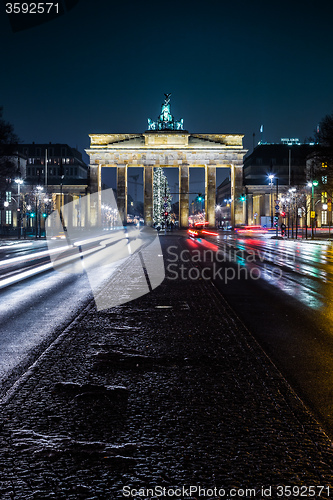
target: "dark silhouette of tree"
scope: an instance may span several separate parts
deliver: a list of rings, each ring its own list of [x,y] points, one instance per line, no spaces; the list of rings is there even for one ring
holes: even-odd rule
[[[0,106],[0,147],[4,145],[13,144],[20,142],[18,136],[14,133],[14,129],[13,125],[8,122],[7,122],[2,118],[3,112],[3,108],[4,107]]]
[[[13,152],[13,145],[19,143],[20,141],[18,137],[14,132],[14,126],[2,118],[3,112],[3,108],[4,107],[0,106],[0,182],[1,182],[16,175],[15,168],[15,163],[11,160],[11,156]]]
[[[321,120],[315,133],[315,155],[318,162],[326,164],[328,169],[333,170],[333,113],[327,115]]]
[[[318,180],[321,191],[329,193],[327,198],[330,198],[333,191],[333,113],[326,115],[320,122],[314,134],[314,139],[312,139],[315,143],[312,154],[308,158],[310,166],[309,175],[308,174],[309,180]]]

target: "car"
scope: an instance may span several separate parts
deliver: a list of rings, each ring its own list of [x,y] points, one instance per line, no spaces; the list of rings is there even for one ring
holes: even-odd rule
[[[188,233],[189,237],[196,238],[203,238],[207,235],[211,235],[218,236],[218,234],[219,233],[208,230],[207,225],[210,223],[206,222],[202,222],[204,223],[195,223],[194,226],[193,226],[188,229]]]
[[[269,230],[265,227],[267,226],[253,225],[243,225],[236,228],[235,229],[235,233],[247,235],[255,235],[266,234]]]

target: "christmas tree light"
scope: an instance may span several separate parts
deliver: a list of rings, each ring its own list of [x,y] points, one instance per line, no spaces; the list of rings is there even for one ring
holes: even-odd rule
[[[170,190],[167,179],[164,173],[163,168],[159,167],[154,168],[153,183],[153,222],[155,226],[160,226],[167,221],[171,220],[170,214],[171,210],[171,201],[172,197],[170,193]],[[169,216],[165,216],[165,212],[167,212]]]

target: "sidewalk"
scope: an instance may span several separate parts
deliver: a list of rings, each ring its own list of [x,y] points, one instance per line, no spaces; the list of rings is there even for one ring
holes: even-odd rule
[[[310,488],[305,496],[315,498],[333,498],[333,445],[252,337],[209,282],[202,280],[185,281],[165,279],[162,285],[149,294],[125,305],[97,312],[92,302],[19,381],[3,400],[0,419],[0,434],[1,499],[57,499],[69,500],[86,499],[157,498],[160,491],[165,492],[164,498],[197,499],[202,498],[299,498],[284,493],[283,485]],[[123,283],[120,270],[113,277],[114,293],[124,293],[136,283]],[[181,236],[176,234],[161,240],[162,245],[181,245]],[[154,494],[146,488],[162,487]],[[200,485],[202,491],[190,489]]]

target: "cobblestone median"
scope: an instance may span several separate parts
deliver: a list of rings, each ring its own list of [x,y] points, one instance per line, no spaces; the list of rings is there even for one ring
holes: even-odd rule
[[[251,336],[208,281],[176,281],[166,279],[161,286],[148,295],[119,307],[97,313],[92,303],[37,362],[2,404],[0,421],[1,431],[1,499],[63,499],[164,498],[233,498],[300,498],[295,489],[292,496],[277,486],[314,487],[302,497],[323,498],[333,497],[333,455],[331,443]],[[122,283],[120,270],[113,278],[112,287],[128,293],[128,283]]]

